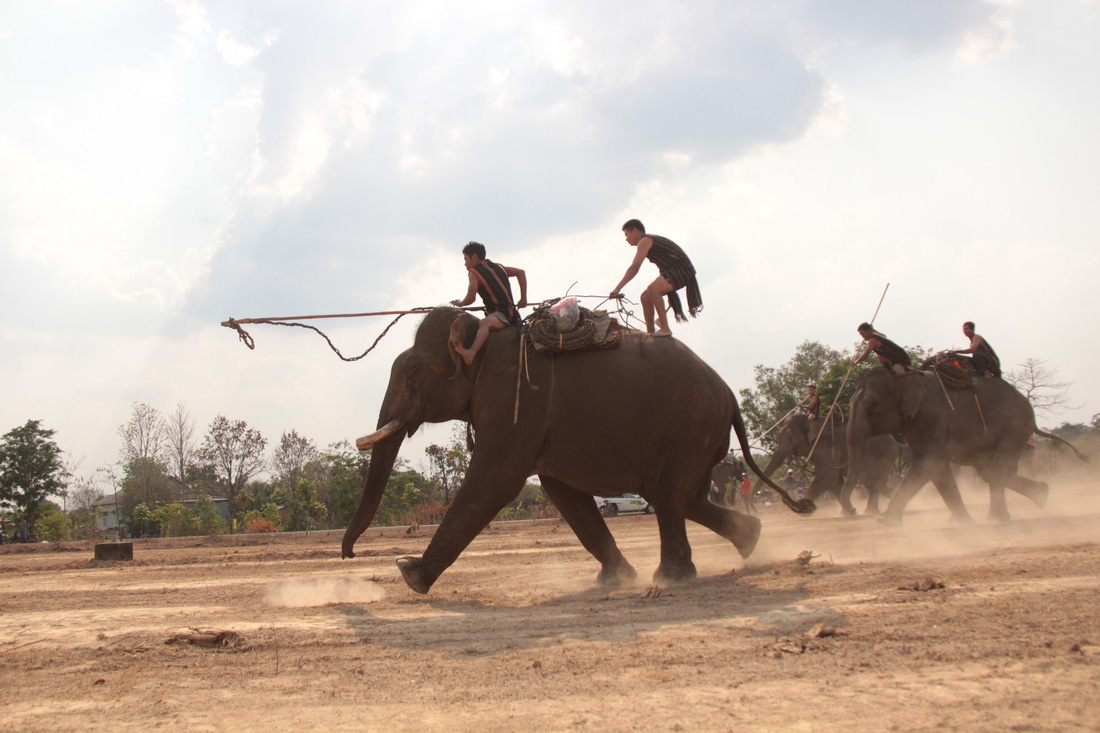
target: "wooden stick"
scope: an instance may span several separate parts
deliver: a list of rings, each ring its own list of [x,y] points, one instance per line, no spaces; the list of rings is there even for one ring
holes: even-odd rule
[[[886,294],[891,283],[887,283],[873,316],[870,322],[871,325],[873,325]]]
[[[838,400],[855,366],[854,360],[848,370],[832,404],[829,409],[825,419],[828,420],[831,416]],[[891,283],[887,283],[885,288],[876,308],[874,315],[869,323],[873,325],[874,321],[877,316],[889,287]],[[820,430],[806,459],[807,463],[811,460],[821,436]]]

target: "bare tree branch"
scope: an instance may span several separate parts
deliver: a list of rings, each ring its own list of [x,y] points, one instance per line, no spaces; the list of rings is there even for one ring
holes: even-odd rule
[[[1070,404],[1069,388],[1072,382],[1058,380],[1057,369],[1047,365],[1047,360],[1028,358],[1025,362],[1017,365],[1019,368],[1005,373],[1004,379],[1010,383],[1028,399],[1036,412],[1049,416],[1065,411],[1080,408]]]

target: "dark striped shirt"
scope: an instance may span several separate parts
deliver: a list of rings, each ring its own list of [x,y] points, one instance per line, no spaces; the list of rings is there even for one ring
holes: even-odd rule
[[[873,331],[871,336],[880,342],[880,346],[876,348],[872,347],[873,351],[879,356],[888,360],[890,364],[883,364],[888,368],[895,364],[900,364],[908,368],[911,363],[911,358],[904,349],[894,342],[887,338],[879,332]]]
[[[647,254],[647,259],[657,266],[661,274],[675,289],[666,295],[677,319],[680,323],[687,320],[678,296],[675,291],[686,287],[689,314],[693,317],[702,310],[702,302],[695,269],[690,260],[682,248],[670,239],[659,235],[647,234],[653,242]]]
[[[487,259],[469,268],[478,280],[478,293],[486,307],[486,314],[498,312],[505,316],[511,324],[518,321],[518,311],[515,306],[507,273],[503,266]]]

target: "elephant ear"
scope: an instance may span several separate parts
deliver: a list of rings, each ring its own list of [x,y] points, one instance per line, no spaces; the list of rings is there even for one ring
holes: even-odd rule
[[[915,372],[897,376],[898,386],[899,410],[904,420],[909,420],[913,418],[919,409],[926,391],[924,382],[919,373]]]
[[[452,380],[460,374],[464,363],[461,357],[455,349],[459,346],[466,348],[468,342],[471,346],[476,332],[478,319],[470,314],[463,312],[456,317],[451,323],[447,346],[448,353],[455,366],[455,370],[451,378]]]

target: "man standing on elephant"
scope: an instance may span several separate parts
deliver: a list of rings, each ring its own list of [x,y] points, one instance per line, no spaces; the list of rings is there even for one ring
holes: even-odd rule
[[[983,337],[975,333],[975,326],[973,322],[968,321],[963,324],[963,332],[970,342],[969,348],[961,350],[954,350],[947,352],[953,355],[974,354],[970,359],[976,372],[986,378],[1001,376],[1000,362],[998,357],[993,349]]]
[[[854,362],[853,366],[862,363],[873,350],[883,367],[897,374],[902,374],[909,370],[911,358],[903,348],[889,339],[883,334],[877,331],[868,323],[864,322],[858,326],[857,330],[867,345],[863,352]]]
[[[480,295],[485,306],[486,316],[481,319],[474,342],[467,351],[460,342],[453,347],[467,365],[472,364],[477,353],[487,340],[489,332],[520,324],[518,309],[526,306],[526,295],[527,283],[524,269],[504,266],[486,259],[486,250],[483,244],[471,241],[462,250],[469,281],[468,291],[463,299],[450,301],[453,306],[464,307],[474,302],[475,296]],[[516,277],[520,287],[520,302],[514,303],[509,282],[509,277]]]
[[[664,298],[666,296],[678,322],[688,322],[676,291],[686,287],[689,313],[694,318],[702,308],[702,301],[694,267],[685,252],[673,241],[663,236],[646,234],[644,225],[638,219],[631,219],[622,226],[626,241],[637,249],[633,260],[620,282],[611,292],[610,297],[614,298],[619,296],[623,287],[637,275],[643,261],[647,259],[658,267],[660,274],[642,293],[641,300],[647,332],[656,337],[669,337],[672,333],[668,324]],[[656,312],[658,329],[654,331],[654,312]]]

